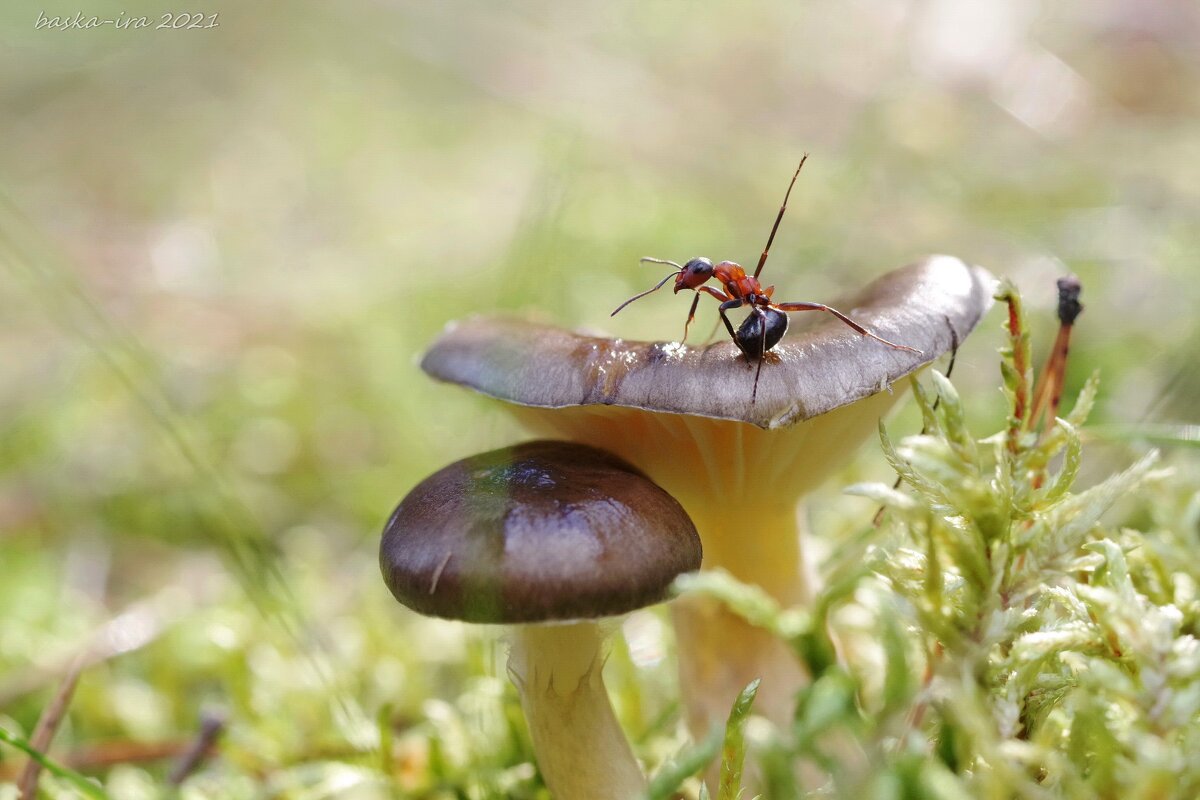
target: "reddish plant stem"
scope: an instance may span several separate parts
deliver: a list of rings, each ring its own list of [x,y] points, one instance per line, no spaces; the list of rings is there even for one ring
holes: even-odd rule
[[[1022,342],[1024,334],[1017,297],[1013,293],[1004,297],[1008,310],[1008,325],[1012,346],[1013,369],[1017,377],[1017,383],[1014,394],[1013,418],[1010,424],[1008,439],[1008,450],[1015,455],[1019,447],[1020,434],[1027,429],[1027,405],[1029,393],[1028,380],[1029,366],[1025,357],[1025,348]]]

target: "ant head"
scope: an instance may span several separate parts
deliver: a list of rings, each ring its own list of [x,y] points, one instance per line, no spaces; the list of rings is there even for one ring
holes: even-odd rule
[[[676,279],[674,288],[675,294],[684,289],[694,289],[702,285],[712,277],[714,270],[714,265],[708,258],[698,257],[690,260],[684,265]]]

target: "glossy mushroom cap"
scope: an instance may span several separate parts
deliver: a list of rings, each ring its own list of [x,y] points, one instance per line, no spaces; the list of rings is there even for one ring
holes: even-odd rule
[[[675,576],[700,568],[701,546],[694,526],[678,502],[637,470],[611,454],[589,446],[541,440],[477,455],[451,464],[423,481],[406,496],[388,521],[381,541],[380,561],[385,581],[397,600],[420,613],[472,622],[515,623],[595,618],[623,613],[661,601]]]
[[[787,337],[769,353],[762,370],[755,404],[750,402],[755,372],[728,339],[699,349],[672,342],[641,342],[584,335],[553,326],[496,317],[473,318],[451,325],[422,359],[422,369],[437,379],[462,385],[496,398],[523,405],[546,408],[588,405],[607,405],[741,421],[766,429],[791,425],[869,396],[940,356],[967,335],[990,305],[994,281],[987,272],[949,256],[934,256],[884,275],[836,307],[878,335],[921,352],[907,352],[864,337],[826,313],[791,314],[798,329],[801,319],[814,324]]]

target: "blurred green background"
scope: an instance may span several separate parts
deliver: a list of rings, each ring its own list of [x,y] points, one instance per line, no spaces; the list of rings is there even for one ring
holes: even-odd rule
[[[885,0],[719,4],[612,2],[269,2],[163,6],[146,2],[14,1],[0,8],[0,658],[0,715],[28,731],[74,653],[96,641],[106,656],[86,673],[63,742],[187,738],[208,705],[230,710],[231,772],[253,783],[279,766],[313,760],[314,740],[329,740],[329,754],[370,750],[371,717],[386,702],[400,715],[429,720],[428,698],[461,698],[463,675],[500,675],[479,692],[506,692],[495,646],[396,609],[377,575],[375,538],[392,506],[421,476],[454,459],[522,436],[494,405],[423,378],[415,358],[449,319],[499,309],[640,338],[677,338],[687,303],[661,294],[609,320],[611,308],[658,277],[638,257],[756,260],[799,155],[810,152],[765,273],[784,300],[823,300],[928,252],[949,252],[1014,279],[1027,296],[1039,360],[1053,333],[1054,279],[1068,270],[1082,277],[1087,310],[1077,327],[1067,396],[1097,367],[1105,377],[1096,422],[1197,421],[1200,286],[1200,8],[1188,0],[1031,3]],[[994,312],[961,351],[955,376],[983,431],[1001,414],[994,350],[1002,335]],[[39,30],[41,16],[113,19],[191,12],[218,15],[213,30]],[[860,526],[871,511],[830,488],[814,527]],[[887,476],[873,448],[850,471]],[[709,308],[695,330],[704,336],[716,315]],[[916,428],[911,412],[893,424]]]

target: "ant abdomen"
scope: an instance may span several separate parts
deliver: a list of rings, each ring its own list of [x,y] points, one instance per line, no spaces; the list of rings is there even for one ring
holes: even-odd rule
[[[784,336],[788,328],[789,321],[787,313],[771,308],[761,308],[750,313],[743,321],[736,332],[735,343],[748,360],[757,360],[763,354],[771,350]],[[764,320],[766,329],[764,339]]]

